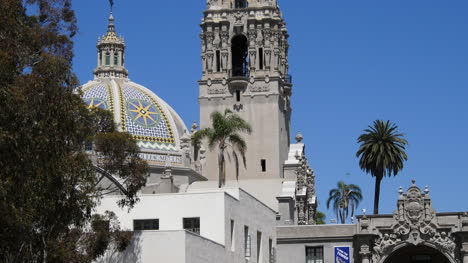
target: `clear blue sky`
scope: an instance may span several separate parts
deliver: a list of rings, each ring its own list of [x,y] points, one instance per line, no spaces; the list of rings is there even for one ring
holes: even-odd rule
[[[304,135],[309,161],[316,173],[320,210],[326,211],[325,203],[330,189],[340,180],[361,185],[365,198],[359,209],[366,208],[371,213],[373,205],[374,179],[360,171],[355,153],[358,147],[356,139],[362,131],[376,119],[390,120],[397,123],[409,142],[408,152],[409,158],[402,173],[394,178],[387,178],[383,181],[381,199],[381,213],[390,213],[395,210],[398,188],[401,184],[406,189],[414,177],[420,186],[429,185],[435,208],[438,212],[468,211],[467,192],[468,182],[468,0],[395,0],[389,1],[361,0],[351,1],[339,0],[281,0],[280,4],[290,35],[290,68],[294,83],[292,103],[293,110],[292,131],[301,131]],[[126,63],[132,80],[146,86],[172,105],[188,125],[199,118],[197,97],[198,93],[197,81],[201,76],[199,25],[206,0],[163,1],[159,0],[117,0],[114,9],[117,32],[125,37],[127,46]],[[80,31],[75,40],[75,55],[74,68],[82,84],[92,78],[92,71],[96,64],[96,40],[106,29],[109,8],[106,0],[74,0]],[[327,211],[328,220],[335,217],[332,211]]]

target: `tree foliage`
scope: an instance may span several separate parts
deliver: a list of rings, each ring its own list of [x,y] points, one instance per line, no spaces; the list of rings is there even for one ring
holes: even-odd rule
[[[226,149],[230,148],[235,161],[236,169],[236,176],[238,179],[239,173],[239,154],[242,159],[244,166],[246,165],[245,154],[247,147],[246,143],[240,134],[241,133],[246,133],[250,134],[252,131],[250,124],[248,123],[239,116],[228,109],[227,109],[222,113],[216,111],[211,114],[212,127],[206,128],[196,132],[192,137],[192,144],[199,144],[201,140],[206,138],[210,149],[214,149],[216,145],[218,148],[219,183],[219,189],[225,184],[226,173],[225,168],[225,159]]]
[[[347,219],[349,215],[354,216],[355,209],[356,209],[363,198],[361,190],[359,186],[352,184],[347,184],[340,180],[337,184],[337,188],[331,189],[329,193],[329,197],[327,201],[327,208],[329,208],[331,203],[335,213],[340,220],[341,224],[345,224]]]
[[[75,17],[70,0],[1,0],[0,5],[0,207],[0,262],[91,262],[102,250],[102,245],[117,240],[113,235],[121,235],[116,226],[98,230],[92,223],[99,219],[91,213],[102,195],[101,178],[95,174],[100,164],[105,176],[121,177],[128,194],[120,204],[132,204],[137,200],[136,193],[146,180],[146,164],[138,158],[136,145],[127,134],[116,132],[110,113],[97,109],[88,109],[74,89],[79,83],[72,71],[73,43],[71,39],[77,30]],[[91,158],[84,150],[85,142],[95,142],[98,158]],[[100,220],[115,224],[116,218],[108,215]]]
[[[379,214],[380,187],[382,179],[386,176],[395,176],[403,169],[404,163],[408,158],[405,150],[408,143],[403,134],[398,132],[398,126],[389,121],[375,120],[372,125],[363,131],[366,132],[358,137],[358,143],[361,145],[356,154],[356,157],[360,157],[359,164],[360,168],[367,173],[376,178],[375,188],[374,209],[374,214]]]
[[[326,224],[326,217],[325,213],[321,212],[322,211],[317,211],[315,214],[315,221],[317,225],[321,225]]]

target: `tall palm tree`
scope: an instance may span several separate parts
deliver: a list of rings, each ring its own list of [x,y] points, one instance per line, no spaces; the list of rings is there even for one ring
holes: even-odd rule
[[[209,147],[212,151],[216,145],[218,148],[219,184],[219,189],[225,184],[226,176],[225,160],[226,148],[231,148],[234,157],[236,168],[236,178],[238,178],[239,172],[239,153],[242,158],[244,166],[246,165],[245,158],[245,153],[247,149],[246,143],[239,133],[246,133],[250,134],[252,130],[250,124],[248,123],[239,116],[228,109],[226,109],[223,114],[217,111],[211,113],[212,127],[201,129],[192,136],[192,144],[198,144],[203,139],[207,138]]]
[[[351,209],[351,217],[353,217],[356,209],[363,198],[361,190],[359,186],[352,184],[348,185],[342,181],[337,182],[337,188],[331,189],[329,193],[329,197],[327,201],[327,210],[329,207],[332,202],[335,213],[343,225],[344,225]]]
[[[360,157],[359,165],[362,170],[376,178],[375,187],[374,210],[374,214],[378,214],[379,212],[380,187],[382,179],[386,176],[396,176],[403,168],[403,164],[407,159],[407,155],[405,152],[405,146],[409,143],[403,138],[404,134],[397,132],[398,126],[387,121],[375,120],[372,125],[363,131],[366,132],[358,137],[358,143],[360,143],[360,147],[356,153],[356,157]]]

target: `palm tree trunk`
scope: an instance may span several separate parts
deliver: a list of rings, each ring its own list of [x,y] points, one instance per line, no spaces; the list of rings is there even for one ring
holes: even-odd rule
[[[218,187],[221,188],[223,183],[223,179],[224,165],[224,150],[221,146],[218,155],[219,174],[219,182]]]
[[[381,182],[383,178],[383,175],[379,174],[380,175],[376,176],[375,190],[374,203],[374,214],[379,214],[379,208],[380,190]]]

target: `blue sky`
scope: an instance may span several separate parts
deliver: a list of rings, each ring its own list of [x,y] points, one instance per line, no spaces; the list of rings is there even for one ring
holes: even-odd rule
[[[356,140],[360,133],[376,119],[390,120],[398,125],[409,142],[408,151],[409,159],[403,171],[396,177],[383,179],[381,199],[381,213],[391,213],[395,209],[399,185],[407,189],[413,177],[421,187],[429,185],[435,209],[440,212],[467,211],[466,192],[468,184],[468,74],[468,2],[464,0],[397,0],[389,1],[361,0],[352,1],[338,0],[281,0],[280,4],[290,35],[290,70],[294,82],[292,102],[293,111],[292,131],[302,131],[309,161],[316,174],[317,192],[320,203],[319,210],[326,211],[325,205],[329,190],[340,180],[361,185],[365,198],[359,209],[365,208],[371,213],[373,206],[374,180],[359,169],[355,153],[358,148]],[[142,1],[116,0],[114,11],[117,32],[125,37],[127,46],[126,63],[132,80],[149,88],[169,103],[181,116],[188,125],[199,118],[197,97],[198,93],[197,81],[201,76],[199,25],[206,0],[162,1]],[[74,2],[80,31],[75,38],[75,52],[74,69],[82,83],[92,79],[92,71],[96,64],[96,40],[106,29],[109,8],[106,0],[81,0]],[[335,217],[332,211],[327,211],[328,221]]]

